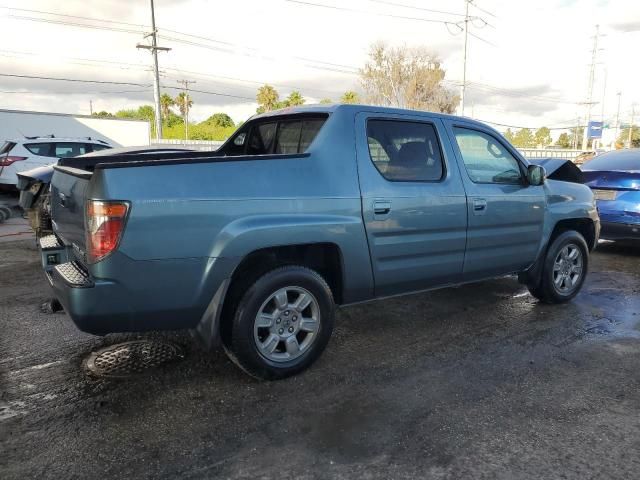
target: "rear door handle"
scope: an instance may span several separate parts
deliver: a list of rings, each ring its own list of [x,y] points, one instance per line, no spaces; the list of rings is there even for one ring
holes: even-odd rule
[[[386,215],[390,213],[391,207],[391,201],[389,200],[374,200],[373,210],[375,215]]]

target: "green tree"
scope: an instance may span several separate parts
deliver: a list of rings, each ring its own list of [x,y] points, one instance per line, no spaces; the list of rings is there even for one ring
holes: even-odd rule
[[[324,98],[319,101],[319,104],[331,104],[334,102],[329,98]]]
[[[584,131],[584,127],[572,127],[569,134],[571,142],[571,146],[580,149],[581,147]],[[588,142],[591,144],[591,141]]]
[[[176,96],[175,100],[175,104],[179,109],[181,115],[186,118],[187,112],[193,106],[193,102],[190,96],[186,92],[181,92]]]
[[[621,148],[625,147],[629,148],[628,144],[629,136],[629,127],[622,129],[621,133],[618,138],[615,145]],[[631,144],[631,148],[640,148],[640,127],[636,126],[633,126],[631,131],[632,135]]]
[[[262,113],[274,110],[278,108],[279,102],[279,95],[275,88],[267,84],[258,89],[256,97],[258,104],[257,113]]]
[[[356,104],[360,102],[360,99],[358,93],[354,91],[347,91],[341,96],[340,101],[341,103],[350,104]]]
[[[453,113],[459,102],[459,97],[443,85],[445,71],[442,67],[440,59],[425,48],[389,47],[383,43],[379,43],[372,46],[369,55],[369,60],[360,72],[361,83],[366,96],[365,100],[371,104],[448,113]]]
[[[101,111],[99,112],[94,112],[93,111],[92,116],[106,118],[112,118],[115,116],[111,113],[106,111]]]
[[[540,147],[545,147],[549,146],[552,142],[551,132],[550,132],[549,128],[545,127],[541,127],[535,132],[534,139],[535,146]]]
[[[509,128],[508,128],[504,134],[504,136],[509,142],[513,144],[515,139],[513,131]]]
[[[225,128],[228,127],[234,127],[235,125],[233,120],[228,114],[224,113],[215,113],[205,120],[203,123]]]
[[[115,117],[120,118],[124,118],[141,120],[145,120],[149,122],[151,126],[151,132],[152,136],[155,136],[155,115],[153,106],[149,105],[143,105],[135,109],[127,109],[118,111],[115,113]]]
[[[530,148],[535,146],[535,138],[530,129],[526,128],[522,128],[516,132],[514,136],[513,145],[520,148]]]
[[[562,148],[568,149],[572,147],[572,140],[569,134],[565,132],[564,132],[559,135],[557,142],[556,140],[556,146],[558,146]]]
[[[160,98],[161,113],[163,120],[168,120],[170,112],[170,108],[175,105],[175,101],[169,94],[163,93]]]
[[[299,91],[292,91],[289,96],[285,99],[282,106],[289,107],[298,106],[303,105],[306,101]]]

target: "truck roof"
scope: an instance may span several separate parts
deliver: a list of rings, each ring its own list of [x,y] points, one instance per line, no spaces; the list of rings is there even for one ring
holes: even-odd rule
[[[483,125],[485,124],[469,117],[466,117],[436,112],[415,110],[381,106],[357,104],[352,104],[336,103],[334,104],[314,104],[283,108],[267,112],[253,116],[250,120],[274,116],[289,115],[305,113],[332,113],[338,110],[355,110],[365,112],[377,112],[389,114],[401,114],[422,115],[434,118],[464,119],[466,121]]]

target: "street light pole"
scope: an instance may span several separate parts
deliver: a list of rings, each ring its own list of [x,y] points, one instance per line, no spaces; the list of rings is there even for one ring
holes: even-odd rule
[[[588,98],[586,104],[587,109],[586,120],[586,124],[583,136],[582,147],[582,151],[587,150],[589,126],[591,119],[591,113],[593,102],[592,103],[593,93],[593,88],[595,72],[596,58],[598,50],[599,30],[599,25],[596,25],[596,30],[592,52],[592,59],[590,69],[588,88]]]

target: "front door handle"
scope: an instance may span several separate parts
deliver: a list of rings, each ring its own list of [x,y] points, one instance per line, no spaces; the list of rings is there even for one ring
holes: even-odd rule
[[[375,215],[386,215],[390,213],[391,209],[391,201],[389,200],[374,200],[373,210]]]
[[[487,208],[487,202],[485,199],[477,198],[473,200],[473,207],[474,215],[482,215],[486,212]]]

